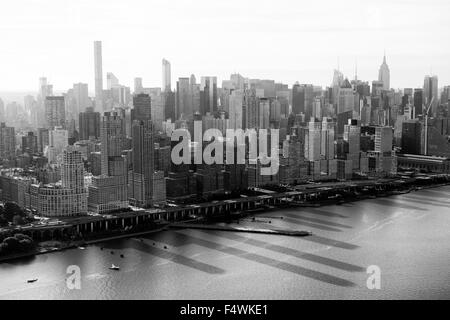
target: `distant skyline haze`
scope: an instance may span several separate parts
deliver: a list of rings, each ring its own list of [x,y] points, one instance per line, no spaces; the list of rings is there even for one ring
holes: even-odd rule
[[[179,77],[213,75],[218,77],[218,84],[235,72],[252,79],[272,79],[292,86],[296,81],[325,87],[331,84],[334,69],[338,67],[348,79],[353,79],[357,63],[358,78],[367,81],[376,80],[385,51],[391,74],[391,88],[422,87],[425,74],[437,74],[440,87],[450,84],[450,45],[446,40],[450,31],[449,2],[445,0],[358,1],[354,0],[335,1],[327,0],[306,4],[302,1],[239,1],[233,0],[217,3],[212,7],[207,0],[187,1],[147,1],[133,0],[125,2],[100,0],[92,1],[19,0],[10,3],[0,11],[0,26],[2,37],[0,91],[37,91],[39,77],[46,76],[56,92],[65,91],[77,82],[88,83],[90,95],[95,92],[93,46],[95,39],[103,42],[103,83],[106,84],[106,72],[113,72],[122,84],[132,88],[134,77],[142,77],[144,87],[161,87],[161,60],[165,57],[172,65],[172,88]]]

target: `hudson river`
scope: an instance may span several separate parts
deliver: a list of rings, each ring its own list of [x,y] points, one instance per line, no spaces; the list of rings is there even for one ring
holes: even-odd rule
[[[164,231],[141,238],[132,238],[88,246],[85,250],[75,249],[0,264],[0,299],[309,299],[450,299],[450,186],[386,198],[372,199],[336,206],[279,210],[257,215],[255,223],[248,219],[241,221],[240,226],[273,227],[312,231],[313,237],[295,237],[215,231],[187,230]],[[81,271],[81,289],[69,290],[66,284],[67,266],[78,265]],[[367,284],[367,267],[377,265],[381,272],[381,289],[368,290]],[[120,271],[108,270],[112,263],[120,267]],[[38,282],[26,283],[29,278],[38,278]]]

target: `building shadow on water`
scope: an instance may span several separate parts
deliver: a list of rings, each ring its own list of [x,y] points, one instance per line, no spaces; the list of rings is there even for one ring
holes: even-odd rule
[[[0,264],[0,270],[3,268],[10,268],[8,267],[14,268],[18,266],[23,266],[28,265],[32,263],[36,260],[37,256],[36,255],[32,255],[32,256],[23,257],[10,260],[1,261]],[[45,261],[48,258],[44,255],[40,255],[41,260]]]
[[[307,217],[300,215],[301,213],[296,214],[292,213],[285,213],[285,216],[290,217],[288,218],[294,219],[303,220],[311,222],[325,225],[333,227],[337,227],[350,229],[352,228],[351,226],[335,222],[329,221],[324,220],[315,218]]]
[[[309,222],[305,221],[300,221],[297,219],[289,217],[285,217],[284,216],[283,221],[293,224],[297,225],[301,225],[317,229],[325,231],[340,232],[342,231],[339,229],[327,226]]]
[[[398,198],[398,200],[405,201],[411,201],[411,202],[427,204],[435,206],[444,207],[450,207],[450,202],[449,202],[438,200],[427,198],[415,196],[412,195],[407,197],[402,198]]]
[[[358,246],[350,243],[337,240],[335,240],[323,237],[322,236],[312,235],[313,236],[302,237],[302,240],[308,241],[324,245],[348,250],[354,250],[360,247]]]
[[[348,216],[333,212],[332,212],[328,210],[313,208],[315,209],[308,209],[299,211],[301,212],[305,212],[310,214],[323,216],[327,217],[344,218],[344,219],[349,217]]]
[[[425,194],[435,197],[443,198],[442,197],[448,198],[450,196],[450,192],[439,191],[435,190],[425,189],[427,190],[420,190],[420,194]]]
[[[374,203],[375,204],[385,206],[387,206],[391,208],[396,207],[405,209],[410,210],[428,211],[427,209],[410,205],[405,204],[395,200],[389,199],[382,199],[378,198]]]
[[[201,230],[202,233],[209,234],[213,234],[218,237],[240,242],[257,247],[283,254],[324,265],[346,271],[353,272],[365,272],[365,268],[352,264],[324,257],[290,248],[251,238],[241,236],[235,233],[220,232],[220,233],[209,231]]]
[[[334,285],[344,287],[351,287],[356,285],[353,282],[331,275],[299,266],[284,262],[247,251],[233,247],[228,246],[177,232],[170,232],[171,234],[167,236],[163,234],[152,234],[145,237],[152,240],[166,243],[170,246],[179,247],[188,244],[194,244],[206,248],[251,261],[292,273],[310,278],[315,280]],[[153,254],[150,250],[149,254]]]
[[[437,207],[448,208],[450,207],[450,203],[444,203],[446,202],[431,199],[425,200],[426,199],[416,198],[412,198],[402,199],[400,198],[397,200],[401,201],[410,202],[419,203],[423,204]]]
[[[149,254],[157,257],[163,259],[195,269],[199,271],[205,272],[211,274],[222,274],[226,272],[225,270],[203,262],[201,262],[174,252],[170,252],[170,250],[161,248],[161,244],[153,245],[143,241],[139,241],[138,239],[129,239],[124,246],[123,241],[117,242],[115,241],[102,244],[105,249],[112,250],[110,249],[120,250],[132,248],[141,252]],[[167,243],[167,239],[162,240],[158,239],[159,240],[154,239],[155,241]],[[180,242],[176,247],[181,245]],[[148,235],[146,238],[149,239]]]

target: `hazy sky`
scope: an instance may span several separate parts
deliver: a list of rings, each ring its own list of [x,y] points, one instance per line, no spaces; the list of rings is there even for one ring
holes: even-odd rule
[[[16,0],[3,3],[0,12],[0,91],[17,90],[37,90],[39,76],[46,76],[57,90],[66,90],[76,82],[88,82],[90,92],[94,92],[93,41],[102,39],[104,83],[106,88],[106,71],[114,72],[122,84],[133,87],[133,77],[143,77],[144,87],[161,86],[161,60],[164,56],[172,65],[172,87],[177,78],[195,74],[198,80],[203,75],[217,75],[220,81],[229,78],[230,73],[237,72],[249,78],[272,79],[291,85],[296,81],[326,86],[332,82],[332,73],[340,56],[340,68],[349,79],[354,77],[355,61],[357,61],[359,79],[372,81],[377,78],[384,50],[391,70],[391,84],[393,88],[422,86],[424,75],[432,72],[439,76],[439,86],[450,85],[450,1],[446,0],[338,0],[307,1],[293,0],[221,0],[143,0]]]

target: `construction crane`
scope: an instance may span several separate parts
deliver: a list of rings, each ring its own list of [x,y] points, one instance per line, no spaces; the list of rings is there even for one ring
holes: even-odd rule
[[[434,97],[433,96],[428,106],[427,108],[424,104],[423,106],[423,110],[425,111],[425,124],[424,147],[424,155],[428,155],[428,116],[429,112],[434,100]]]

